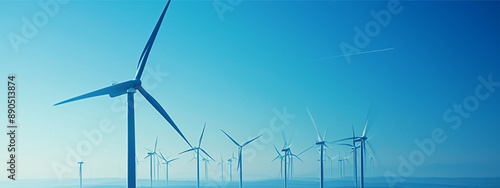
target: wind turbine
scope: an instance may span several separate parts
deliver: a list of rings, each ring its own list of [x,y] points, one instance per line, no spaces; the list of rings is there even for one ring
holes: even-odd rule
[[[230,158],[227,160],[229,165],[229,171],[230,175],[229,173],[230,177],[230,182],[232,182],[232,165],[233,159],[237,159],[234,157],[234,153],[233,153],[231,158]]]
[[[352,144],[338,144],[340,145],[344,145],[350,147],[352,151],[353,155],[353,171],[354,183],[355,187],[358,187],[357,174],[357,148],[360,148],[360,146],[356,146],[355,139],[352,139]],[[353,137],[351,138],[356,138],[355,133],[353,125],[352,126],[352,131]]]
[[[158,166],[157,165],[158,159],[156,158],[158,155],[156,151],[157,151],[157,145],[158,137],[156,137],[155,143],[154,150],[151,150],[147,148],[144,148],[149,151],[148,155],[146,158],[149,156],[149,153],[151,153],[153,158],[152,159],[152,165],[149,165],[153,167],[151,171],[152,171],[152,177],[157,179],[156,175],[157,171],[156,170]],[[150,161],[151,163],[151,160]]]
[[[173,121],[163,108],[141,85],[141,78],[150,52],[166,12],[171,1],[169,0],[168,1],[152,33],[140,57],[135,76],[132,80],[119,83],[94,91],[69,99],[55,104],[54,106],[70,102],[103,95],[108,95],[113,98],[127,93],[128,118],[127,137],[128,141],[127,162],[127,188],[136,188],[136,178],[135,151],[135,129],[134,106],[134,95],[137,89],[155,109],[162,115],[184,140],[192,149],[191,145],[187,140]]]
[[[334,161],[338,156],[339,158],[339,155],[332,157],[331,157],[328,155],[326,155],[327,157],[330,161],[330,178],[333,179],[333,165]]]
[[[239,188],[242,188],[242,151],[243,147],[247,145],[257,139],[263,135],[260,135],[248,141],[241,145],[237,142],[225,132],[221,129],[221,130],[234,144],[238,146],[238,166],[240,173],[239,183]]]
[[[213,158],[204,150],[201,147],[202,140],[204,133],[206,125],[206,122],[205,124],[202,131],[199,141],[199,143],[197,147],[191,147],[191,149],[189,149],[180,153],[179,154],[179,155],[184,153],[192,151],[195,152],[196,156],[197,164],[197,188],[201,187],[200,186],[199,180],[199,176],[200,158],[200,151],[201,151],[213,160]]]
[[[80,188],[82,188],[82,164],[85,162],[81,161],[76,163],[80,164],[79,165],[79,176],[80,184]]]
[[[166,185],[168,188],[168,168],[171,162],[172,162],[179,159],[180,158],[176,158],[169,160],[166,159],[169,157],[166,158],[163,156],[161,152],[160,153],[160,158],[166,162],[162,163],[165,164],[166,172]]]
[[[319,146],[320,148],[320,188],[323,188],[324,186],[324,153],[325,147],[328,147],[325,142],[326,133],[326,129],[322,139],[321,135],[319,133],[318,129],[314,120],[308,108],[306,106],[306,109],[309,115],[317,133],[317,140],[315,145]]]
[[[222,156],[220,153],[220,163],[219,161],[218,166],[221,166],[221,181],[224,181],[224,176],[223,178],[224,171],[224,167],[223,166],[224,162],[222,158]]]
[[[202,157],[203,162],[204,160],[205,174],[205,182],[208,182],[208,165],[210,161],[210,160],[204,157]]]
[[[348,140],[353,140],[353,142],[354,146],[356,142],[360,142],[360,159],[361,157],[360,164],[360,169],[361,173],[360,174],[361,178],[360,182],[361,188],[364,188],[364,158],[366,146],[367,143],[365,142],[368,140],[367,131],[368,119],[370,114],[371,108],[371,106],[370,106],[365,122],[364,128],[362,134],[362,136],[358,137],[355,136],[338,140],[333,142],[338,142]]]

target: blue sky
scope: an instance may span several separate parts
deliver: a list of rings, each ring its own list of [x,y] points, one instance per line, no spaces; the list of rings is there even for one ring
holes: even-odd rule
[[[223,129],[241,143],[261,133],[267,133],[264,138],[249,146],[244,172],[249,179],[270,178],[279,174],[279,163],[269,163],[276,156],[272,144],[282,147],[281,133],[274,128],[273,120],[284,110],[295,117],[286,122],[284,132],[289,137],[293,134],[293,151],[299,152],[315,143],[316,132],[307,114],[306,107],[312,112],[321,133],[328,127],[327,141],[349,137],[351,123],[360,135],[368,109],[372,105],[369,134],[376,133],[370,142],[376,152],[376,175],[381,176],[388,171],[398,175],[399,156],[405,158],[418,149],[413,140],[426,140],[436,128],[442,129],[448,138],[444,143],[436,144],[435,152],[425,158],[423,164],[416,166],[412,176],[443,176],[447,177],[480,176],[499,176],[499,152],[500,98],[497,86],[486,100],[480,100],[478,108],[467,118],[462,118],[462,127],[452,130],[453,123],[445,122],[442,114],[475,94],[476,87],[481,84],[478,77],[500,81],[500,18],[498,2],[400,2],[401,13],[391,15],[391,21],[360,50],[365,51],[393,48],[392,50],[351,56],[350,63],[344,57],[329,58],[343,53],[339,45],[343,42],[353,45],[356,36],[355,27],[362,28],[376,20],[369,12],[387,10],[388,1],[243,1],[224,14],[222,21],[213,6],[213,1],[172,1],[151,52],[143,80],[145,88],[155,97],[171,116],[191,143],[196,144],[205,121],[207,125],[203,146],[214,158],[227,157],[237,149],[218,129]],[[136,65],[145,44],[166,2],[162,1],[73,1],[59,5],[60,9],[41,26],[27,44],[21,44],[17,53],[9,41],[10,32],[21,35],[24,16],[29,20],[43,9],[36,1],[1,1],[0,12],[2,26],[0,30],[1,75],[16,74],[18,78],[19,160],[20,178],[56,178],[53,163],[66,164],[65,159],[69,154],[67,148],[78,148],[79,144],[88,140],[81,131],[98,130],[100,121],[110,122],[114,129],[109,133],[103,133],[103,141],[92,146],[92,151],[83,157],[92,170],[92,177],[126,177],[117,171],[126,167],[126,130],[124,96],[111,99],[105,96],[53,107],[54,103],[119,82],[129,80],[134,76]],[[174,155],[186,149],[186,145],[167,123],[140,95],[136,95],[136,114],[137,152],[140,159],[147,155],[145,147],[152,148],[157,135],[163,155]],[[317,154],[312,150],[300,156],[305,163],[296,162],[294,175],[302,177],[317,177]],[[186,154],[170,168],[174,179],[195,179],[195,163],[186,164],[192,155]],[[344,154],[349,149],[332,144],[328,155]],[[138,178],[147,178],[146,162],[139,163]],[[77,170],[62,173],[64,178],[76,178]],[[218,175],[218,169],[212,164],[211,172]],[[0,153],[4,158],[7,152],[3,148]]]

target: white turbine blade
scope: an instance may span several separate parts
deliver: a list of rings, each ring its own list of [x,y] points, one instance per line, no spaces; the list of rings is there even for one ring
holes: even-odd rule
[[[365,137],[366,136],[366,132],[368,121],[369,116],[371,111],[371,105],[370,105],[367,115],[365,122],[364,129],[363,130],[362,137]]]
[[[262,134],[244,143],[241,147],[243,147],[254,141],[260,137],[262,136]]]
[[[184,136],[177,126],[170,117],[160,104],[159,104],[142,86],[138,88],[140,92],[146,99],[170,124],[176,131],[184,140],[191,148],[193,148],[191,144],[189,142]]]
[[[200,137],[198,147],[201,147],[202,140],[204,133],[206,125],[206,124],[205,122],[203,129],[203,130]]]
[[[324,133],[322,141],[323,139],[323,142],[326,138],[326,136],[328,128],[326,128]]]
[[[100,89],[72,98],[66,100],[55,104],[52,106],[55,106],[70,102],[84,99],[104,95],[117,96],[121,94],[125,94],[128,89],[132,88],[137,84],[135,81],[131,80],[130,81],[126,81],[121,83],[110,86]]]
[[[225,132],[221,129],[222,132],[232,141],[238,146],[241,147],[240,144],[239,144],[231,137]]]
[[[136,80],[139,80],[141,77],[151,49],[160,27],[166,12],[169,6],[170,2],[170,0],[169,0],[166,5],[154,29],[143,51],[139,60],[138,67],[135,77]]]
[[[308,108],[306,106],[306,109],[314,126],[317,133],[318,141],[322,141],[321,137],[318,130],[317,126]]]

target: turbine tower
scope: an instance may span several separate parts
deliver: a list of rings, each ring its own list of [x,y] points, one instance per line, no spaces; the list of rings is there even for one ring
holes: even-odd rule
[[[192,149],[191,143],[190,144],[170,117],[160,104],[141,86],[141,78],[150,52],[166,12],[171,1],[169,0],[168,1],[146,45],[139,60],[135,77],[131,80],[119,83],[94,91],[69,99],[55,104],[54,106],[70,102],[103,95],[108,95],[113,98],[127,93],[128,112],[127,117],[128,115],[127,140],[128,138],[127,146],[127,188],[136,188],[136,175],[135,152],[136,154],[135,145],[135,129],[134,106],[134,95],[137,89],[155,109],[162,115]]]
[[[80,164],[79,165],[79,176],[80,184],[80,188],[82,188],[82,164],[85,162],[81,161],[76,163]]]
[[[236,145],[237,145],[238,149],[238,168],[240,172],[239,184],[239,188],[242,188],[242,155],[242,151],[243,147],[247,145],[257,139],[263,135],[260,135],[248,141],[241,145],[237,142],[225,132],[221,129],[222,132]]]
[[[197,188],[201,187],[200,186],[199,180],[200,178],[199,174],[200,160],[200,151],[201,151],[213,160],[213,158],[204,150],[201,147],[202,140],[204,133],[206,125],[206,123],[205,123],[200,137],[199,142],[197,147],[191,147],[191,149],[189,149],[180,153],[179,154],[179,155],[184,153],[192,151],[195,152],[196,156],[197,164]]]

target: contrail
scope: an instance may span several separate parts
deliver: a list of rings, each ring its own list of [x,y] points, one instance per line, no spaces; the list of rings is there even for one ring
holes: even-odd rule
[[[334,56],[326,57],[314,60],[311,61],[318,61],[328,59],[342,57],[354,55],[366,54],[369,53],[379,52],[391,50],[395,49],[393,48],[387,48],[385,49],[373,50],[369,51],[353,53],[349,54],[346,54]]]

